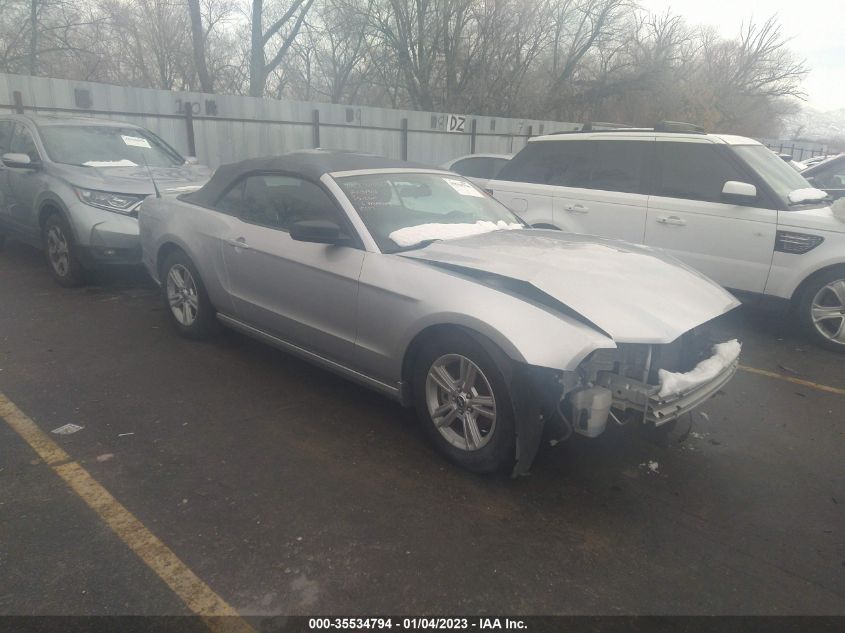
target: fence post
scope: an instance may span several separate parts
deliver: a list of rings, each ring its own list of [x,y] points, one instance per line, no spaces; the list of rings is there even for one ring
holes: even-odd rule
[[[527,138],[529,138],[530,139],[533,135],[533,125],[529,125],[527,131]]]
[[[195,136],[193,122],[193,103],[189,101],[185,101],[183,106],[184,110],[186,124],[187,136],[188,152],[189,156],[196,156]]]
[[[320,123],[319,110],[315,108],[312,113],[313,129],[313,144],[314,148],[320,148]]]
[[[400,148],[401,160],[408,160],[408,118],[402,118],[400,128]]]
[[[471,131],[470,148],[470,154],[476,154],[476,146],[477,124],[477,119],[473,119],[471,123],[471,128],[470,133]]]
[[[23,104],[22,99],[22,95],[20,91],[13,91],[13,97],[16,114],[23,114],[24,112]]]

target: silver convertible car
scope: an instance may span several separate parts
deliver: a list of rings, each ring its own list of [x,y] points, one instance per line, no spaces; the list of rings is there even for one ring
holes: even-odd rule
[[[740,344],[709,340],[707,323],[738,305],[736,299],[713,282],[664,254],[641,246],[527,227],[516,215],[459,175],[370,155],[315,150],[221,166],[205,186],[190,194],[146,199],[138,213],[144,264],[161,287],[168,314],[179,333],[192,338],[207,337],[220,323],[302,357],[385,394],[416,411],[435,444],[451,460],[477,473],[508,469],[516,475],[528,470],[543,437],[563,439],[574,433],[595,437],[611,422],[641,424],[656,434],[719,390],[736,372]]]

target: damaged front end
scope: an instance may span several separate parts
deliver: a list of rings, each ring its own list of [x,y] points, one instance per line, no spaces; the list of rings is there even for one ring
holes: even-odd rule
[[[540,419],[541,424],[518,424],[523,430],[517,442],[518,449],[516,475],[526,471],[539,445],[539,438],[545,426],[554,434],[553,443],[567,439],[573,432],[589,437],[596,437],[604,432],[610,419],[622,425],[632,421],[656,428],[673,421],[697,407],[719,391],[734,375],[738,367],[740,346],[736,340],[714,344],[713,339],[700,327],[667,344],[619,344],[615,349],[599,349],[590,354],[573,372],[553,372],[536,368],[531,377],[531,389],[520,390],[533,396],[516,401],[518,417],[523,420]],[[523,399],[535,403],[536,411],[520,405]]]

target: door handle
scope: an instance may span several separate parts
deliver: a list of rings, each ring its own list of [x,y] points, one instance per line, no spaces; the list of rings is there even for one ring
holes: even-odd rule
[[[588,213],[590,209],[580,204],[571,204],[567,206],[566,205],[565,210],[572,213]]]
[[[235,248],[245,250],[250,250],[252,247],[247,244],[245,237],[238,237],[240,238],[226,240],[227,244]]]
[[[662,224],[682,226],[686,225],[686,220],[681,219],[677,216],[662,216],[657,218],[657,222]]]

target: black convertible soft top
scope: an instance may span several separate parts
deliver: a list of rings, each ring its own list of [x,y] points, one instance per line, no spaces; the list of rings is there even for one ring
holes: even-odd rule
[[[319,180],[322,175],[334,172],[390,168],[431,169],[426,166],[370,154],[339,150],[327,150],[315,149],[297,151],[285,155],[250,159],[235,163],[220,166],[209,181],[200,190],[181,196],[185,200],[205,206],[211,206],[219,199],[232,183],[245,174],[265,171],[274,172],[284,172],[311,180]]]

